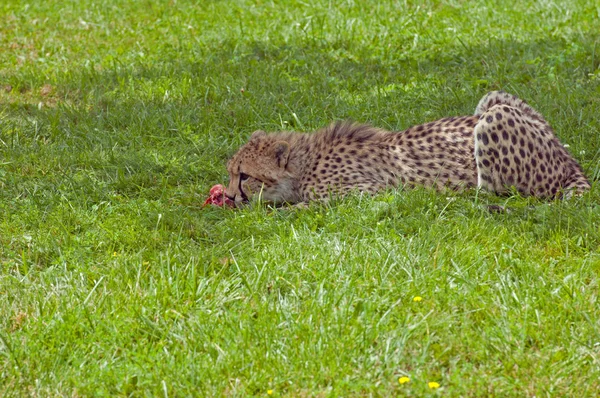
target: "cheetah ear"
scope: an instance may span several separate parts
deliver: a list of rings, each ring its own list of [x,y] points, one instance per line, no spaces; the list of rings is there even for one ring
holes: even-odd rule
[[[259,138],[264,137],[266,136],[266,132],[265,132],[261,130],[256,130],[258,131],[253,132],[250,138],[250,140],[254,140]]]
[[[284,141],[276,141],[273,146],[273,153],[279,167],[283,168],[287,165],[290,152],[290,147],[288,143]]]

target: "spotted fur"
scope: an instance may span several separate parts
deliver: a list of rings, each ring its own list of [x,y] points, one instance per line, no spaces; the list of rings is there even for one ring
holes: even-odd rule
[[[477,186],[501,194],[514,187],[523,194],[546,198],[572,192],[581,193],[590,187],[580,167],[559,142],[549,125],[537,111],[515,96],[502,92],[490,92],[479,102],[474,116],[452,117],[412,127],[402,132],[391,132],[366,125],[338,122],[312,134],[283,132],[270,134],[259,131],[255,132],[250,139],[232,158],[228,164],[230,179],[226,194],[238,202],[260,195],[266,201],[294,203],[326,199],[333,195],[342,195],[354,190],[371,193],[401,185],[420,185],[440,190],[447,188],[458,190]]]

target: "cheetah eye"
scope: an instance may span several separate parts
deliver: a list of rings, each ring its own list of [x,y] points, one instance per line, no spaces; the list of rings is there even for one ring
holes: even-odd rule
[[[246,181],[249,177],[250,176],[244,173],[240,173],[240,180],[242,181]]]

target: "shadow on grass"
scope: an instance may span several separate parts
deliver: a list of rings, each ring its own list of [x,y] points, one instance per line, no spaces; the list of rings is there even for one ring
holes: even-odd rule
[[[1,150],[0,182],[5,203],[30,197],[34,209],[52,209],[63,198],[86,208],[120,198],[156,201],[175,211],[196,212],[208,187],[226,179],[225,163],[228,157],[255,129],[276,130],[287,129],[308,131],[327,125],[331,120],[347,118],[396,130],[445,116],[472,113],[480,97],[490,90],[503,89],[521,96],[546,115],[591,178],[600,176],[600,123],[597,113],[600,103],[600,79],[594,75],[600,59],[594,53],[599,36],[587,36],[571,41],[549,39],[526,43],[494,40],[481,47],[454,46],[439,54],[414,57],[393,49],[375,54],[370,46],[356,46],[349,41],[276,46],[269,42],[224,42],[204,50],[205,57],[189,60],[174,53],[165,55],[166,61],[125,66],[115,63],[109,66],[83,68],[47,83],[52,88],[26,86],[17,72],[5,80],[22,89],[2,93]]]
[[[146,173],[166,173],[181,181],[201,180],[208,185],[224,174],[223,163],[254,129],[277,130],[286,129],[311,130],[327,125],[331,120],[347,118],[396,130],[445,116],[472,113],[480,97],[490,90],[505,89],[524,98],[546,115],[563,141],[569,144],[589,175],[597,178],[600,173],[598,167],[600,143],[598,116],[600,80],[591,74],[597,69],[600,57],[594,57],[598,37],[584,37],[571,42],[551,39],[527,43],[495,41],[480,47],[455,46],[440,54],[412,58],[393,49],[376,55],[369,46],[356,47],[349,41],[276,46],[268,42],[251,42],[244,45],[234,42],[225,42],[203,51],[208,57],[183,61],[184,57],[165,55],[166,61],[128,67],[115,63],[110,67],[90,67],[68,74],[50,84],[50,94],[43,95],[46,86],[24,88],[17,74],[6,79],[23,88],[2,96],[4,107],[1,138],[5,144],[4,157],[20,168],[24,157],[35,165],[36,159],[32,154],[50,152],[61,159],[61,166],[105,170],[108,180],[120,168],[127,174]],[[15,172],[9,164],[5,170]]]

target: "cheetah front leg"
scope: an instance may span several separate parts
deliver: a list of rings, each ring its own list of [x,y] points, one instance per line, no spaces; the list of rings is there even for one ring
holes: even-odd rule
[[[575,193],[581,193],[589,189],[590,185],[578,164],[565,149],[554,134],[550,126],[539,113],[517,97],[501,92],[493,92],[484,97],[478,106],[476,113],[481,116],[474,130],[475,158],[477,167],[479,187],[501,194],[506,193],[510,187],[514,187],[522,194],[546,198],[555,197],[563,194],[567,197]]]
[[[365,181],[359,181],[353,180],[346,182],[341,181],[337,183],[319,185],[310,189],[303,193],[303,199],[304,203],[316,201],[322,204],[326,204],[333,200],[338,199],[352,193],[370,195],[375,195],[381,191],[393,187],[397,187],[397,184],[393,181],[382,181],[375,179]]]

